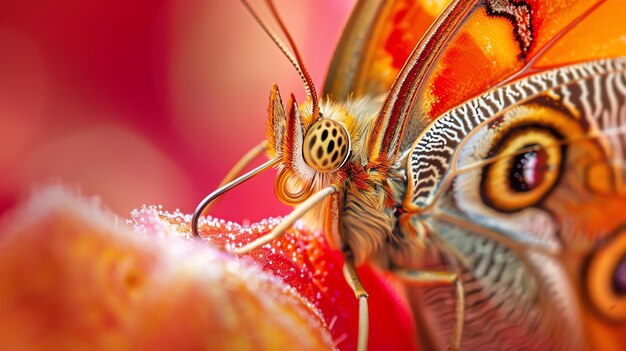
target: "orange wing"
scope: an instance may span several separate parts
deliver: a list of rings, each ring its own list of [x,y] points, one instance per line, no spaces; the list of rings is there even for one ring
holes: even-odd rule
[[[626,16],[626,8],[621,0],[579,0],[546,1],[530,0],[486,0],[482,1],[455,1],[447,7],[414,50],[392,86],[386,101],[380,113],[375,130],[370,139],[370,160],[392,161],[417,138],[425,126],[444,112],[475,96],[507,81],[544,69],[571,63],[626,54],[626,41],[622,37],[624,29],[623,20]]]
[[[356,5],[342,35],[340,42],[332,59],[322,96],[330,95],[336,100],[345,100],[349,95],[356,96],[386,94],[412,51],[438,16],[451,0],[438,1],[426,0],[404,0],[392,1],[376,0],[370,1],[360,0]]]

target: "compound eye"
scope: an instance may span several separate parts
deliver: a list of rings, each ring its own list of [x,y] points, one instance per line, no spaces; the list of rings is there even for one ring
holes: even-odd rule
[[[331,172],[341,167],[347,160],[350,148],[350,140],[348,132],[342,124],[336,121],[328,119],[323,119],[318,121],[311,126],[304,139],[303,152],[304,159],[307,164],[318,172],[323,173]]]

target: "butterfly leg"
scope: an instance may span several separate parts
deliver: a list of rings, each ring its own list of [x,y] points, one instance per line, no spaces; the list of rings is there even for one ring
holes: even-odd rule
[[[232,167],[224,177],[218,186],[218,188],[223,187],[231,182],[237,178],[249,164],[267,150],[267,141],[263,141],[251,149],[239,159],[236,164]],[[209,210],[214,204],[215,206],[216,201],[214,201],[204,207],[203,212]]]
[[[436,271],[424,271],[398,268],[392,270],[392,273],[399,278],[409,283],[421,286],[453,285],[456,293],[456,305],[455,312],[456,320],[450,344],[451,350],[460,350],[460,345],[462,333],[464,317],[464,291],[462,283],[456,273]]]
[[[368,309],[368,302],[367,304],[368,295],[362,285],[358,276],[352,255],[349,251],[344,253],[344,268],[343,266],[344,277],[354,293],[359,302],[358,336],[357,349],[359,351],[367,351],[369,322]]]
[[[299,219],[307,212],[325,198],[330,195],[338,191],[336,185],[331,185],[315,193],[297,207],[275,227],[273,228],[271,232],[239,248],[235,248],[230,251],[237,255],[244,254],[278,239]]]
[[[260,155],[267,150],[267,141],[265,140],[255,146],[242,156],[239,160],[229,171],[217,187],[220,187],[230,182],[239,176],[244,169],[254,160]]]

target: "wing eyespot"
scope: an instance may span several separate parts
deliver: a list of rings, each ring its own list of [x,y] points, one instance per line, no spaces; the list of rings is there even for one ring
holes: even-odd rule
[[[626,320],[626,229],[622,229],[592,253],[588,259],[583,279],[587,297],[598,313],[609,320],[622,322]]]
[[[498,142],[490,153],[495,160],[484,167],[481,182],[481,194],[484,202],[494,209],[504,212],[514,212],[533,205],[541,201],[550,191],[554,186],[559,178],[566,149],[559,141],[562,137],[554,130],[543,126],[535,125],[516,128],[506,135]]]

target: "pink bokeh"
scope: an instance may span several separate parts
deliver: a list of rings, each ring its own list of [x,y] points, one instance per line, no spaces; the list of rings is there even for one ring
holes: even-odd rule
[[[238,1],[120,1],[46,1],[22,0],[0,4],[0,141],[0,213],[29,195],[34,186],[53,182],[74,185],[87,195],[99,195],[106,205],[122,216],[143,204],[162,204],[166,209],[190,212],[207,193],[213,190],[233,163],[251,147],[264,139],[267,99],[272,83],[278,83],[285,97],[293,91],[301,102],[304,96],[303,86],[294,70],[254,22]],[[297,42],[315,82],[321,88],[334,47],[354,1],[277,1],[277,5]],[[290,210],[273,197],[273,173],[269,172],[227,195],[213,211],[216,216],[236,220],[256,220],[270,216],[284,215]],[[255,5],[268,18],[263,1]]]

